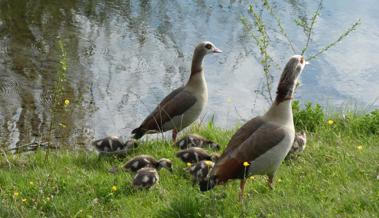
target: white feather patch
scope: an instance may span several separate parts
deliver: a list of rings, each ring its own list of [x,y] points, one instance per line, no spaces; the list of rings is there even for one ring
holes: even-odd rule
[[[136,161],[131,165],[135,168],[137,168],[139,165],[139,161]]]
[[[146,174],[144,177],[143,175],[142,181],[143,183],[147,183],[149,180],[149,178]]]

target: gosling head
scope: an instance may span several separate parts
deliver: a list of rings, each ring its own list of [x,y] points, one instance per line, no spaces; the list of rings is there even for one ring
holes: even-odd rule
[[[172,161],[166,158],[162,158],[158,160],[158,169],[165,168],[171,172],[173,171],[172,166]]]

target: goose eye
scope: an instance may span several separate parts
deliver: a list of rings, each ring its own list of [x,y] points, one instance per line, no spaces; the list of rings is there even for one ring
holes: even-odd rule
[[[212,47],[212,45],[210,44],[206,44],[205,47],[207,49],[211,49]]]

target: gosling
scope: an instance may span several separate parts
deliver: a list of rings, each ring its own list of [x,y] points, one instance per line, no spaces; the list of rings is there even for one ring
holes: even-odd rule
[[[157,171],[157,169],[150,167],[145,167],[138,170],[133,180],[133,186],[138,189],[148,189],[155,185],[155,184],[159,182],[159,175]]]
[[[176,153],[176,157],[180,158],[184,163],[196,163],[200,161],[205,160],[215,161],[219,158],[218,154],[208,154],[207,151],[201,148],[197,147],[192,147],[185,150],[180,151]]]
[[[146,167],[153,168],[157,169],[158,170],[162,168],[165,168],[171,172],[172,172],[172,161],[166,158],[162,158],[158,160],[157,160],[153,157],[149,155],[140,155],[133,158],[126,163],[123,168],[127,171],[137,172],[139,170]]]
[[[220,145],[199,135],[195,134],[191,134],[182,138],[173,145],[183,150],[191,147],[195,147],[208,148],[215,150],[220,150]]]

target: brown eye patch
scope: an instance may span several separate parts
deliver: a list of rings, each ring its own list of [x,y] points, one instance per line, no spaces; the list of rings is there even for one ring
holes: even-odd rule
[[[300,59],[300,63],[303,64],[304,64],[304,57],[301,57]]]
[[[210,44],[206,44],[205,47],[207,49],[211,49],[212,47],[212,45]]]

